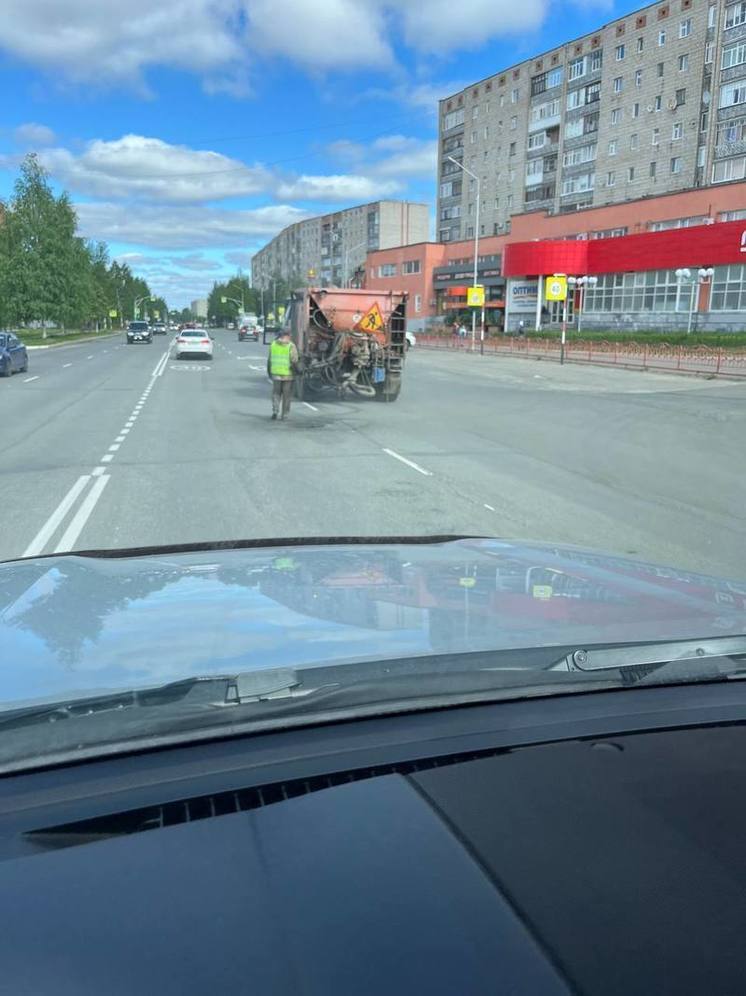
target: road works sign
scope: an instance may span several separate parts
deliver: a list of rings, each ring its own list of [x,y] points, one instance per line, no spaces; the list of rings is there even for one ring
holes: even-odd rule
[[[383,328],[384,322],[378,303],[374,303],[370,309],[364,314],[355,327],[364,332],[376,332]]]
[[[467,288],[467,306],[472,307],[482,307],[485,302],[485,290],[483,285],[475,285]]]
[[[546,278],[546,297],[547,301],[564,301],[567,296],[567,278],[563,275],[554,275]]]

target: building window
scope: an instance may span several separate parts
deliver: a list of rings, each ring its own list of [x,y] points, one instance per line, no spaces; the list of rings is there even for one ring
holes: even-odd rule
[[[487,140],[489,137],[489,127],[485,126],[483,130],[483,139]]]
[[[746,62],[746,42],[740,42],[724,49],[722,53],[721,67],[723,70],[728,69]]]
[[[511,209],[513,205],[513,194],[511,193],[509,194],[508,194],[506,199],[507,203],[507,209]]]
[[[568,68],[568,78],[570,81],[578,79],[585,75],[586,69],[585,60],[584,56],[570,61]]]
[[[644,38],[641,36],[637,38],[637,53],[642,53],[644,49]]]
[[[614,139],[608,142],[608,156],[615,156],[617,153],[617,141],[618,140]]]
[[[721,222],[736,221],[746,219],[746,209],[738,209],[722,212],[718,216],[718,220]]]
[[[513,88],[511,91],[511,103],[517,103],[519,99],[520,93],[519,88]]]
[[[581,106],[582,100],[582,95],[583,91],[579,89],[568,91],[566,104],[567,110],[571,110]]]
[[[531,96],[535,96],[544,92],[547,87],[547,74],[545,73],[532,77],[530,89]]]
[[[509,148],[509,156],[512,156],[511,157],[516,155],[516,144],[515,142],[511,142]]]
[[[740,311],[746,308],[746,283],[743,263],[734,265],[715,267],[710,296],[710,311]]]
[[[596,143],[587,144],[567,151],[563,153],[563,167],[578,165],[595,160],[597,149]]]
[[[658,146],[660,137],[660,128],[653,128],[652,133],[652,140],[651,144],[654,146]]]
[[[477,134],[476,130],[472,130],[470,134],[470,144],[475,144],[477,140]]]
[[[629,142],[630,151],[635,151],[638,147],[638,135],[639,134],[635,133],[630,135],[630,144]]]
[[[623,88],[623,77],[616,77],[613,81],[613,89],[614,93],[621,93]]]
[[[698,147],[697,158],[697,166],[701,168],[705,167],[706,161],[706,154],[707,150],[706,146],[703,145]]]
[[[629,168],[628,166],[628,181],[631,182],[634,180],[635,174],[635,168],[634,166],[630,166]]]
[[[741,156],[733,158],[722,160],[713,164],[713,183],[724,182],[732,180],[742,180],[746,175],[746,156]]]
[[[397,268],[396,264],[390,263],[383,264],[378,267],[378,274],[379,278],[384,277],[392,277],[397,275]]]
[[[615,312],[628,313],[651,312],[674,312],[680,291],[675,274],[673,270],[651,271],[645,271],[600,275],[596,285],[585,290],[584,310],[588,312]]]
[[[464,123],[465,117],[465,113],[463,108],[446,114],[444,118],[444,130],[448,130]]]
[[[635,102],[632,107],[632,118],[638,118],[640,111],[640,106],[639,102]]]
[[[635,72],[635,85],[638,89],[642,84],[642,70],[638,68]]]
[[[672,141],[680,140],[683,135],[683,124],[680,122],[674,122],[672,129]]]
[[[728,29],[746,22],[746,2],[742,1],[726,7],[725,20],[725,28]]]
[[[739,117],[718,124],[717,128],[715,145],[727,144],[731,144],[742,141],[746,139],[746,117]]]
[[[403,274],[417,274],[421,272],[421,262],[418,258],[417,260],[404,261],[402,267]]]
[[[612,126],[615,126],[619,124],[621,120],[621,109],[618,108],[611,111],[611,117],[610,121]]]
[[[663,78],[665,71],[665,66],[664,62],[659,62],[657,65],[657,74],[658,78]]]
[[[746,102],[746,84],[742,83],[733,83],[721,87],[719,104],[720,108],[732,106]]]
[[[692,25],[692,21],[690,17],[681,21],[679,27],[679,38],[682,39],[691,35]]]
[[[716,16],[717,8],[717,4],[713,4],[708,7],[708,20],[707,24],[709,30],[715,27]]]
[[[661,47],[665,45],[666,39],[666,34],[665,30],[660,30],[658,34],[658,46]]]
[[[557,68],[550,70],[547,75],[547,87],[550,88],[560,85],[563,80],[563,67],[557,67]]]
[[[654,179],[656,176],[656,171],[657,165],[655,161],[651,161],[649,168],[649,176]]]
[[[526,167],[525,180],[527,186],[532,186],[541,182],[543,178],[543,161],[540,157],[536,159],[528,162]]]
[[[478,117],[478,113],[479,109],[478,105],[475,105],[472,109],[472,120],[476,120]]]
[[[701,114],[700,121],[700,131],[706,132],[708,128],[709,118],[709,113],[706,111]]]
[[[589,104],[600,100],[601,84],[599,81],[588,85],[585,89],[585,103]]]
[[[615,171],[608,171],[606,179],[606,187],[613,187],[615,184]]]
[[[616,46],[615,51],[615,57],[616,61],[620,61],[624,60],[625,56],[625,45],[621,44]]]
[[[661,95],[656,95],[654,99],[654,111],[657,112],[661,111],[662,103],[662,99]]]
[[[603,64],[603,52],[601,49],[597,49],[590,54],[590,71],[596,71],[601,69]]]
[[[517,116],[512,116],[510,122],[510,129],[512,130],[516,130],[517,126]]]
[[[416,294],[414,301],[415,307],[414,309],[416,313],[420,313],[422,309],[422,294]]]
[[[676,90],[675,97],[675,103],[677,107],[682,106],[686,103],[686,88],[680,88]]]
[[[527,146],[528,150],[533,150],[541,148],[544,146],[546,139],[546,131],[540,131],[529,135],[528,137]]]
[[[572,194],[590,191],[594,190],[595,176],[594,172],[577,175],[563,180],[561,193],[563,197]]]
[[[681,156],[676,156],[671,158],[670,166],[670,170],[672,174],[677,174],[681,172]]]

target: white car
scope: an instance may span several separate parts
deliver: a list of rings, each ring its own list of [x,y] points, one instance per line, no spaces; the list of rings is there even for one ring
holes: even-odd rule
[[[416,336],[411,331],[406,331],[405,335],[406,337],[406,350],[416,345]]]
[[[176,359],[191,355],[198,355],[213,360],[213,340],[205,329],[196,328],[192,329],[183,329],[175,339],[175,353]]]

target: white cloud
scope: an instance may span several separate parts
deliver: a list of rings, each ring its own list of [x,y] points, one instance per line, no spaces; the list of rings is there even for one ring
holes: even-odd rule
[[[55,134],[51,128],[41,124],[29,122],[21,125],[15,129],[14,136],[17,143],[25,147],[37,147],[52,144],[55,140]]]
[[[282,56],[310,71],[391,70],[395,64],[390,38],[397,37],[419,52],[440,54],[488,43],[492,38],[534,30],[541,24],[548,7],[547,0],[526,0],[518,5],[507,0],[462,0],[456,9],[450,0],[207,0],[130,0],[127,4],[84,0],[5,0],[0,25],[0,50],[49,72],[58,81],[133,86],[147,92],[146,75],[150,68],[164,65],[198,75],[209,92],[245,96],[250,89],[249,76],[260,62]]]
[[[186,205],[154,205],[142,210],[134,210],[127,204],[103,201],[75,204],[81,231],[85,237],[168,250],[198,250],[207,247],[234,247],[259,246],[283,228],[307,216],[307,212],[288,205],[276,205],[244,210],[224,210],[213,207]]]
[[[390,196],[401,191],[402,185],[396,180],[382,180],[360,175],[337,175],[319,176],[305,175],[279,182],[277,189],[277,196],[286,200],[302,200],[328,202],[343,202],[351,204],[361,201],[372,200]]]
[[[172,256],[168,258],[171,265],[184,269],[196,271],[214,271],[222,269],[222,265],[218,261],[206,258],[198,253],[186,256]]]
[[[249,166],[216,152],[197,150],[180,145],[171,145],[159,139],[130,134],[113,141],[96,140],[88,143],[83,152],[76,154],[65,148],[46,149],[40,154],[41,163],[63,184],[76,192],[92,196],[111,197],[136,197],[184,203],[251,195],[268,190],[273,183],[271,174],[260,166]]]
[[[248,268],[250,265],[251,254],[244,251],[229,251],[224,253],[224,258],[226,262],[240,268]]]
[[[433,140],[424,140],[395,134],[381,137],[366,145],[349,140],[343,139],[332,142],[327,148],[328,153],[339,160],[351,165],[360,172],[381,180],[388,177],[394,178],[431,177],[435,175],[437,155],[437,142]]]

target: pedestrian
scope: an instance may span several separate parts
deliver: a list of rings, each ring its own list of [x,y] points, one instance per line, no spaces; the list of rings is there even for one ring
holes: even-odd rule
[[[273,387],[272,394],[272,419],[286,420],[290,411],[294,377],[298,367],[299,358],[296,346],[290,339],[290,332],[284,329],[271,344],[267,362],[267,374],[271,378]]]
[[[461,340],[466,339],[467,335],[467,330],[464,324],[462,322],[459,327],[458,333]]]
[[[452,327],[452,336],[454,341],[458,339],[460,334],[460,330],[458,321],[454,320]]]
[[[523,319],[520,319],[518,325],[518,333],[519,337],[523,337],[524,335],[524,323]]]

